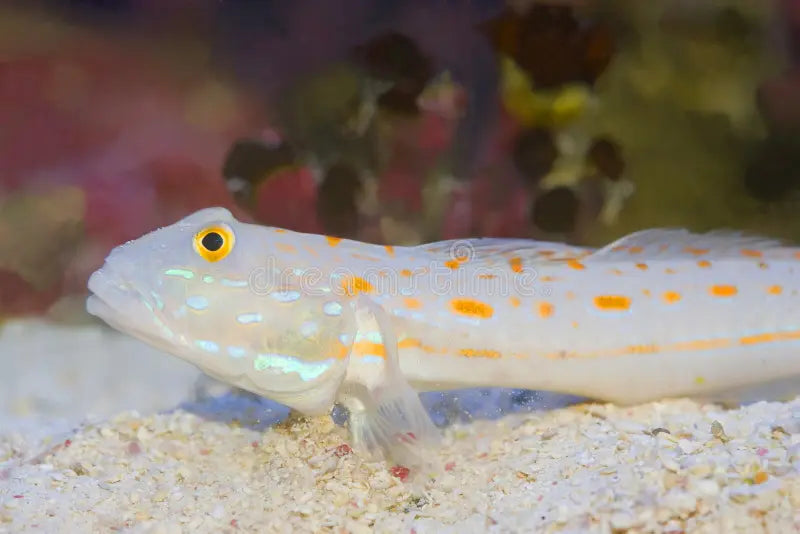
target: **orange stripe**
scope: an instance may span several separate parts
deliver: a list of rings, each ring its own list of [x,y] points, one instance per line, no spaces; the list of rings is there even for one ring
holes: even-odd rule
[[[473,358],[474,357],[480,357],[485,358],[496,359],[501,357],[501,353],[499,351],[486,349],[460,349],[458,353],[462,356]]]
[[[421,340],[414,338],[405,338],[405,339],[398,341],[398,349],[411,348],[416,348],[421,347]]]
[[[747,249],[742,249],[741,252],[742,255],[747,257],[751,257],[758,258],[762,257],[762,252],[758,251],[759,250]]]
[[[363,356],[370,355],[377,356],[382,358],[386,357],[385,349],[383,345],[379,343],[375,343],[367,341],[363,341],[353,344],[353,353],[357,356]]]

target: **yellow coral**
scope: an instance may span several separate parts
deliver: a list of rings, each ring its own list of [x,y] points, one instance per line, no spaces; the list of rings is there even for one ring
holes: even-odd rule
[[[507,111],[525,127],[534,126],[559,127],[569,123],[579,117],[586,111],[591,95],[590,90],[585,84],[570,84],[556,90],[536,90],[532,80],[517,64],[514,60],[502,54],[499,59],[500,65],[500,89],[502,102]]]

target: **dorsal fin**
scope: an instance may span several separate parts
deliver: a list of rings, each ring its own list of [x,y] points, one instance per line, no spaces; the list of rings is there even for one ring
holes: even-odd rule
[[[427,252],[442,257],[446,256],[450,259],[456,259],[460,256],[467,255],[470,260],[475,259],[491,260],[499,256],[508,258],[518,256],[524,261],[544,262],[549,260],[558,261],[581,258],[591,254],[595,248],[581,247],[562,243],[511,238],[472,238],[470,239],[457,239],[427,244],[418,246]]]
[[[717,230],[701,234],[681,229],[664,228],[639,231],[623,237],[599,249],[588,257],[586,261],[596,261],[630,259],[637,256],[648,259],[667,259],[690,258],[706,255],[716,258],[727,257],[739,257],[752,251],[753,255],[763,254],[775,249],[783,248],[789,245],[780,240],[753,235],[731,230]]]

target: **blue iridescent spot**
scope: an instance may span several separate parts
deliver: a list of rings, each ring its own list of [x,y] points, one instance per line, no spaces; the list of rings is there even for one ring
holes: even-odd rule
[[[237,322],[244,324],[249,324],[261,322],[264,319],[260,313],[245,313],[237,316]]]
[[[152,297],[156,304],[157,309],[162,310],[163,310],[164,306],[164,304],[160,297],[156,292],[152,291],[150,293]]]
[[[326,315],[333,316],[339,316],[342,312],[342,307],[340,303],[335,301],[328,301],[323,306],[323,311]]]
[[[240,280],[222,279],[220,283],[225,286],[230,287],[246,287],[248,286],[248,282],[244,280]]]
[[[203,296],[199,295],[195,295],[187,298],[186,301],[186,305],[190,308],[195,310],[200,311],[207,309],[209,304],[207,298]]]
[[[300,327],[300,333],[305,337],[311,337],[315,335],[318,331],[318,325],[314,322],[309,321],[304,323]]]
[[[293,302],[299,299],[301,295],[299,291],[280,291],[271,293],[271,297],[275,300],[285,303]]]
[[[301,359],[285,355],[273,353],[259,354],[255,359],[253,364],[256,371],[273,370],[277,370],[286,373],[297,373],[303,381],[307,381],[312,380],[318,377],[328,370],[333,363],[333,359],[329,359],[319,362],[305,362]]]
[[[189,280],[194,279],[195,273],[189,270],[181,269],[168,269],[163,272],[167,276],[171,276],[180,277]]]
[[[246,355],[246,351],[244,348],[235,346],[231,346],[227,347],[228,354],[233,358],[241,358]]]
[[[356,335],[356,342],[361,342],[366,341],[377,344],[382,344],[382,337],[380,333],[376,331],[372,331],[370,332],[358,332]]]
[[[211,341],[205,340],[196,340],[195,345],[205,351],[215,353],[219,352],[219,346],[215,343]]]

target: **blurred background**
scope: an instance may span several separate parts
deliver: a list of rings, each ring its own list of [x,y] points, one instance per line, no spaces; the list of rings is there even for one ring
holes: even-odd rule
[[[800,237],[800,0],[471,0],[245,1],[241,0],[5,0],[0,13],[0,321],[34,316],[59,324],[83,323],[86,280],[112,247],[209,205],[226,206],[241,220],[394,245],[472,236],[529,237],[596,246],[644,227],[737,228],[789,239]]]

